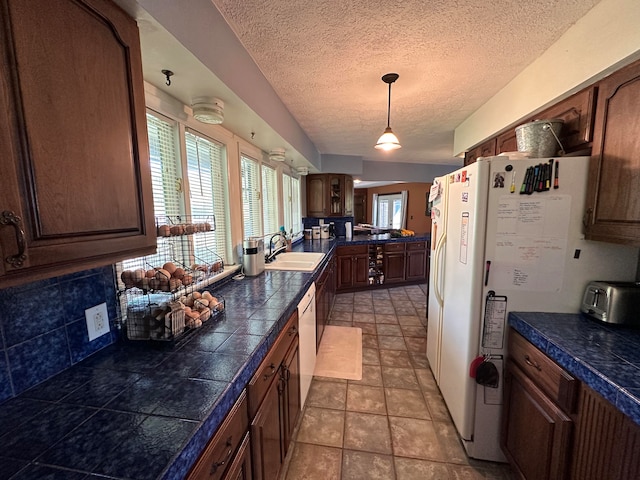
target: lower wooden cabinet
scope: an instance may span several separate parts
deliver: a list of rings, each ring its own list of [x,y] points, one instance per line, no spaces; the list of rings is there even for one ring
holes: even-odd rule
[[[369,257],[367,245],[355,245],[353,246],[341,246],[336,248],[337,276],[337,281],[336,290],[342,290],[368,286],[368,279]]]
[[[335,255],[330,260],[316,282],[316,348],[319,348],[320,343],[325,327],[328,322],[329,317],[335,296],[336,282]]]
[[[578,381],[515,331],[509,330],[509,357],[506,368],[501,443],[504,453],[520,479],[532,480],[553,479],[589,480],[640,480],[640,427],[601,395],[586,385]]]
[[[250,436],[249,432],[247,432],[233,462],[224,478],[226,480],[253,480],[251,461]]]
[[[529,480],[561,480],[567,478],[570,448],[570,441],[573,424],[571,419],[556,405],[512,362],[508,362],[505,383],[502,434],[502,448],[509,461],[521,478]]]
[[[222,480],[245,477],[239,476],[241,471],[248,471],[249,476],[245,478],[251,478],[251,468],[242,467],[246,462],[247,453],[250,449],[250,439],[248,431],[249,422],[246,390],[241,395],[205,449],[187,477],[187,480]]]
[[[640,478],[640,427],[622,413],[599,394],[583,384],[580,394],[579,414],[576,424],[576,430],[571,479],[576,480],[635,480]]]
[[[252,455],[252,478],[256,480],[273,480],[277,479],[289,447],[290,440],[301,410],[300,397],[299,348],[298,335],[298,316],[296,310],[283,330],[248,385],[249,411],[252,418],[251,427]]]
[[[413,242],[407,243],[406,250],[406,270],[405,277],[406,281],[415,281],[426,280],[428,277],[428,246],[427,242]]]
[[[383,260],[384,282],[386,284],[400,283],[405,281],[405,262],[406,258],[405,247],[406,247],[405,243],[389,243],[384,245],[383,254]]]

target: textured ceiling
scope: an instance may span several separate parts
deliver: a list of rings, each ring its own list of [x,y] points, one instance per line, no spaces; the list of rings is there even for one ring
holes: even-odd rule
[[[418,163],[447,163],[453,161],[453,130],[550,46],[573,24],[600,0],[539,0],[519,1],[497,0],[359,0],[212,0],[216,5],[279,96],[321,153],[362,156],[366,160]],[[388,86],[381,81],[382,74],[398,72],[399,80],[392,85],[390,124],[404,148],[391,152],[381,152],[372,148],[386,126]]]

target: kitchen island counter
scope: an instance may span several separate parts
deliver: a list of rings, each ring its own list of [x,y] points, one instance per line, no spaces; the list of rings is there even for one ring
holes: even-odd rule
[[[640,330],[599,323],[579,314],[569,314],[526,312],[510,312],[508,324],[549,357],[606,399],[640,426]]]
[[[0,479],[62,478],[69,479],[111,478],[118,479],[171,479],[184,478],[246,386],[306,291],[322,270],[338,245],[423,240],[429,236],[393,238],[384,235],[370,238],[303,241],[294,246],[293,251],[323,252],[327,254],[314,272],[270,271],[238,281],[227,280],[206,289],[225,299],[225,313],[206,323],[183,342],[173,347],[132,341],[115,343],[43,383],[0,405]]]

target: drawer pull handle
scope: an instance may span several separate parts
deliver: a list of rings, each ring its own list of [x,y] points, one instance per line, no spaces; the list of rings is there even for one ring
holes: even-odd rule
[[[15,268],[19,268],[23,266],[26,256],[24,253],[26,248],[25,239],[25,234],[21,226],[22,221],[21,218],[11,211],[3,211],[0,220],[0,225],[9,225],[14,227],[16,236],[16,242],[18,246],[18,254],[6,257],[5,261]]]
[[[297,329],[294,325],[293,327],[291,327],[288,333],[289,336],[295,335],[297,333]]]
[[[229,448],[226,454],[222,460],[214,463],[211,468],[210,475],[214,475],[219,467],[225,466],[227,462],[230,458],[233,452],[232,436],[229,436],[226,442],[226,446]]]
[[[529,355],[525,355],[524,358],[526,363],[530,366],[535,368],[539,371],[543,370],[542,369],[538,363],[534,361],[531,361]]]
[[[271,372],[267,374],[264,375],[263,380],[265,380],[265,381],[276,373],[277,369],[275,365],[275,364],[271,363],[269,367],[271,370]]]

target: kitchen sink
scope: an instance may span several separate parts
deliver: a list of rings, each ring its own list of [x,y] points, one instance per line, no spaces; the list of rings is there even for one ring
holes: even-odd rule
[[[297,271],[312,272],[318,265],[321,262],[325,255],[324,253],[304,252],[285,252],[278,255],[272,262],[265,264],[265,270],[284,270]]]

